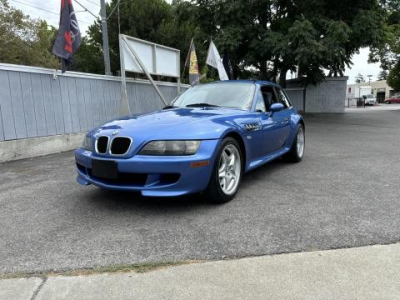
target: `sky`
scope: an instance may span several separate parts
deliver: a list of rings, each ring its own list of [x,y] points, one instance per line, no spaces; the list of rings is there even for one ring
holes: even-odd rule
[[[38,0],[8,0],[10,5],[23,11],[24,14],[28,14],[32,18],[39,18],[43,20],[46,20],[49,25],[52,25],[58,28],[60,8],[61,4],[61,0],[52,0],[48,1]],[[74,7],[79,25],[82,33],[86,32],[89,26],[94,22],[95,18],[75,1],[74,2]],[[100,0],[78,0],[79,2],[95,15],[99,15],[100,11]]]
[[[368,62],[369,48],[362,48],[361,50],[360,48],[360,53],[354,56],[352,60],[353,64],[352,68],[351,69],[347,68],[346,70],[346,74],[345,75],[349,77],[348,82],[350,84],[355,82],[355,78],[359,73],[363,75],[365,75],[364,76],[367,82],[369,80],[368,79],[367,75],[371,75],[374,77],[371,77],[371,81],[377,80],[378,74],[379,74],[381,70],[379,66],[381,64],[377,63],[373,64],[368,64]]]
[[[29,15],[33,18],[39,18],[47,21],[49,25],[52,25],[58,28],[60,6],[61,4],[61,0],[44,1],[43,0],[9,0],[10,5],[22,10],[24,13]],[[361,52],[353,57],[353,67],[346,69],[345,75],[349,77],[348,83],[350,84],[355,82],[355,78],[360,72],[367,80],[367,75],[373,75],[371,81],[376,80],[380,71],[379,64],[368,64],[368,58],[369,48],[364,48],[359,50]],[[94,23],[95,17],[93,16],[78,4],[75,0],[74,3],[74,7],[80,28],[82,33],[86,32],[89,26]],[[100,9],[100,0],[79,0],[79,2],[95,15],[99,15]],[[43,6],[43,2],[47,3]],[[168,0],[166,1],[170,2],[172,1]]]

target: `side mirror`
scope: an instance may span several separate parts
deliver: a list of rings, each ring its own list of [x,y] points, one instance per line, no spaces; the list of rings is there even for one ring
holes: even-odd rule
[[[281,103],[275,103],[270,106],[270,111],[273,113],[278,112],[284,109],[285,108],[283,104]]]

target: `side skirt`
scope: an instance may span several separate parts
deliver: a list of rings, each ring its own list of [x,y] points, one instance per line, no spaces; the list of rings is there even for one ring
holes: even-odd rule
[[[290,147],[285,147],[281,149],[265,156],[253,160],[248,164],[246,168],[246,172],[250,171],[263,165],[271,161],[280,157],[286,153],[290,150]]]

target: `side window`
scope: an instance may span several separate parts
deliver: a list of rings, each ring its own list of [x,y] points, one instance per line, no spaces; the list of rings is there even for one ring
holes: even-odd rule
[[[278,88],[276,88],[277,94],[278,94],[279,102],[280,103],[281,103],[287,108],[289,108],[291,105],[290,101],[289,101],[287,96],[286,95],[283,91],[282,89]]]
[[[276,98],[276,96],[272,87],[270,86],[263,86],[262,88],[261,86],[261,91],[266,107],[266,111],[269,111],[270,106],[274,103],[278,102]]]
[[[266,107],[265,105],[263,96],[260,93],[257,98],[257,100],[255,110],[257,112],[266,112]]]

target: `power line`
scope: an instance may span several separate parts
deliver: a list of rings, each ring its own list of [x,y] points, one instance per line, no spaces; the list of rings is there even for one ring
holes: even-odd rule
[[[118,20],[117,18],[118,24],[118,33],[121,34],[120,21],[120,7],[118,4],[117,14]]]
[[[78,1],[76,0],[74,1],[83,8],[86,10],[84,11],[86,11],[96,18],[99,16],[97,16],[89,10]]]
[[[15,0],[11,0],[11,1],[24,5],[28,6],[32,8],[44,11],[58,15],[60,14],[56,12],[55,12],[45,9],[41,8],[25,3]]]
[[[119,5],[121,1],[122,0],[118,0],[117,4],[116,4],[112,10],[107,18],[107,20],[111,17],[117,7],[118,7],[119,10]]]
[[[111,17],[115,9],[118,8],[118,13],[117,20],[119,29],[119,33],[121,33],[120,30],[120,13],[119,15],[120,4],[125,4],[135,0],[123,0],[125,1],[118,0],[118,3],[116,4],[107,18],[107,20]],[[169,38],[168,36],[160,33],[156,31],[154,31],[154,28],[147,26],[138,21],[131,19],[129,19],[129,22],[132,22],[139,26],[143,28],[145,28],[151,31],[156,35],[161,36],[165,38]]]
[[[90,3],[99,7],[100,7],[100,5],[94,2],[89,0],[84,0]]]
[[[88,22],[80,20],[78,20],[78,22],[83,23],[90,25],[93,25],[93,23]]]
[[[39,10],[40,10],[57,15],[59,16],[61,14],[50,10],[49,10],[38,7],[22,2],[21,2],[17,0],[9,0],[23,5],[25,5],[32,8]],[[79,20],[78,20],[79,22],[89,24],[87,25],[91,25],[93,24],[85,21]]]

